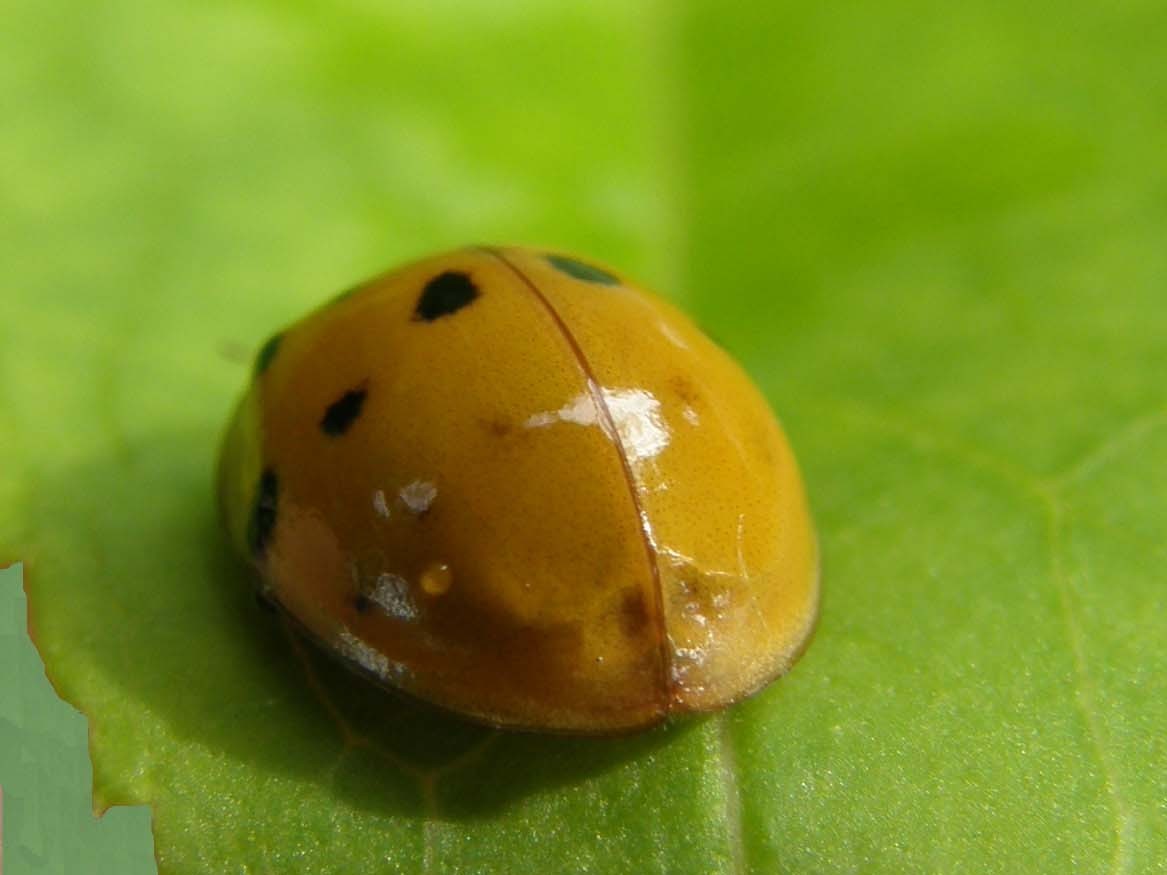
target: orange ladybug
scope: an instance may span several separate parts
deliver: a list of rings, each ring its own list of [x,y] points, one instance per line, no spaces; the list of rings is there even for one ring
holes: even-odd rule
[[[754,693],[793,665],[811,634],[820,595],[817,546],[796,459],[764,399],[735,362],[676,309],[607,269],[564,255],[519,248],[474,247],[428,258],[375,278],[329,302],[265,343],[223,443],[218,475],[221,512],[233,543],[257,571],[262,593],[320,644],[377,682],[479,721],[506,728],[582,733],[616,733],[654,725],[673,714],[714,710]]]

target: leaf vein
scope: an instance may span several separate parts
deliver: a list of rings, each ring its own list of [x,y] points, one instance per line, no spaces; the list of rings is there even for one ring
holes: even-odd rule
[[[1065,568],[1063,556],[1064,510],[1058,496],[1051,492],[1045,498],[1048,542],[1051,575],[1058,597],[1063,621],[1072,656],[1076,690],[1075,703],[1082,716],[1105,783],[1114,820],[1114,845],[1110,870],[1115,875],[1129,871],[1131,860],[1131,844],[1134,828],[1134,815],[1118,780],[1117,767],[1111,754],[1100,716],[1094,683],[1085,654],[1083,634],[1079,618],[1073,603],[1070,580]]]
[[[725,807],[725,814],[732,865],[732,871],[737,875],[744,875],[748,870],[742,830],[741,793],[738,781],[738,765],[729,712],[723,712],[717,717],[720,775]]]
[[[1121,457],[1122,453],[1129,450],[1160,428],[1167,424],[1167,407],[1133,419],[1097,446],[1084,454],[1060,473],[1049,479],[1052,488],[1063,489],[1088,478],[1107,465]]]

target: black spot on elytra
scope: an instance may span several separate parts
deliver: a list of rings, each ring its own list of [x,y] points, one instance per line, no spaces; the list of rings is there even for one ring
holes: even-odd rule
[[[325,412],[320,422],[320,428],[327,436],[336,437],[344,434],[360,415],[367,393],[365,389],[355,389],[347,392],[329,406]]]
[[[271,468],[267,468],[262,473],[259,481],[248,527],[248,544],[253,554],[261,558],[266,551],[272,537],[277,518],[279,484],[277,476]]]
[[[358,593],[353,600],[353,605],[357,613],[361,615],[367,614],[373,608],[373,603],[367,596],[362,593]]]
[[[426,285],[416,305],[414,319],[420,321],[431,322],[439,318],[452,314],[473,302],[480,292],[465,272],[446,271],[430,280]]]
[[[254,369],[255,375],[259,376],[269,367],[277,352],[283,337],[282,333],[277,333],[269,338],[260,349],[256,357]]]
[[[619,279],[607,271],[566,256],[550,254],[546,256],[547,261],[555,268],[572,277],[583,281],[613,286],[621,284]]]

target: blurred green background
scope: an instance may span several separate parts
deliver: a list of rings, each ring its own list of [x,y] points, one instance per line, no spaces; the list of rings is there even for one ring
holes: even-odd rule
[[[163,872],[815,872],[1167,872],[1167,660],[1164,579],[1167,466],[1167,9],[1159,2],[1072,3],[472,2],[4,2],[0,39],[0,559],[23,560],[39,650],[58,692],[89,716],[95,804],[149,804]],[[817,640],[791,676],[731,713],[628,739],[599,741],[501,736],[378,699],[321,665],[327,700],[315,697],[285,639],[255,609],[215,530],[209,476],[218,435],[256,347],[274,328],[353,281],[405,259],[462,243],[498,241],[566,249],[615,265],[682,304],[739,357],[776,406],[803,464],[825,554],[825,602]],[[85,810],[84,733],[70,708],[50,709],[30,645],[10,634],[0,702],[6,857],[12,872],[128,872],[151,854],[143,812],[94,826]],[[19,629],[19,574],[0,574],[7,631]],[[34,816],[33,810],[76,811],[73,821]]]

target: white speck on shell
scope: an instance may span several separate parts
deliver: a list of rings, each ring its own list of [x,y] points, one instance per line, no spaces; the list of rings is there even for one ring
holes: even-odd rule
[[[336,639],[335,644],[341,656],[355,663],[378,678],[399,684],[407,682],[411,679],[411,672],[405,665],[391,660],[354,634],[347,628],[341,627]]]
[[[677,648],[675,651],[675,657],[693,665],[700,665],[704,663],[706,654],[704,650],[700,648]]]
[[[337,647],[342,656],[356,663],[366,670],[384,679],[390,676],[390,663],[387,657],[363,641],[346,628],[341,628],[337,640]]]
[[[368,598],[389,616],[405,622],[415,622],[418,617],[418,610],[410,595],[408,581],[397,575],[389,573],[382,573],[378,577],[373,589]]]
[[[399,493],[399,497],[409,510],[416,515],[422,514],[429,510],[437,494],[437,488],[432,482],[416,480],[402,488]]]
[[[699,647],[677,647],[673,652],[673,659],[670,666],[670,674],[673,681],[678,684],[687,685],[690,671],[703,665],[706,658],[706,651]]]
[[[374,492],[373,499],[373,506],[376,513],[382,518],[387,519],[390,517],[390,510],[383,490],[378,489]]]

